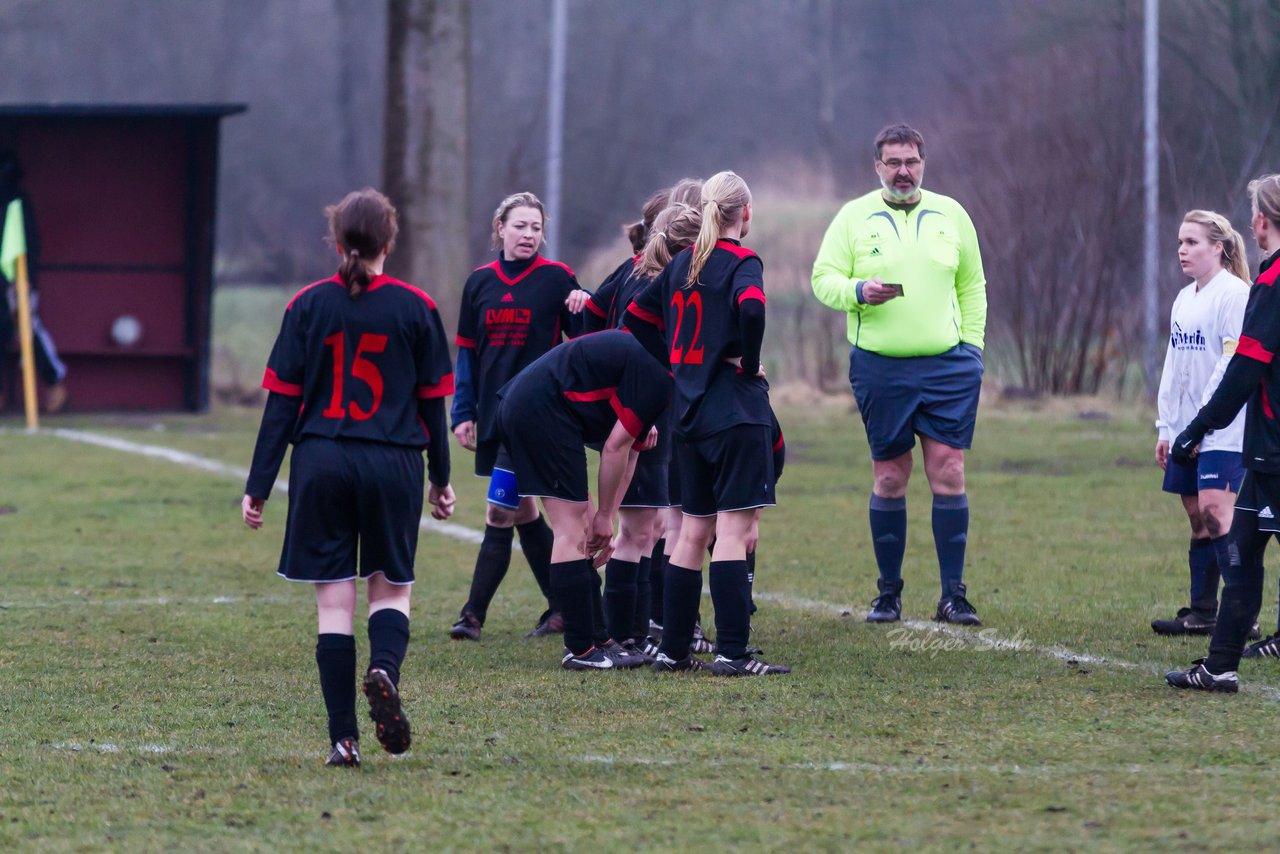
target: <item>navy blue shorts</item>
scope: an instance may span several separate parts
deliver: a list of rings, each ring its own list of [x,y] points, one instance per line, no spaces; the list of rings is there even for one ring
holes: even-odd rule
[[[1167,461],[1162,485],[1163,491],[1183,496],[1197,495],[1201,489],[1222,489],[1238,493],[1244,476],[1242,453],[1230,451],[1208,451],[1199,454],[1187,465],[1178,464],[1171,458]]]
[[[748,424],[733,427],[704,438],[689,440],[677,437],[674,454],[679,458],[683,514],[707,518],[718,513],[771,506],[775,505],[774,443],[769,426]]]
[[[961,344],[939,355],[901,358],[890,357],[853,347],[850,356],[850,383],[866,430],[873,460],[890,460],[912,450],[917,433],[953,448],[968,449],[972,444],[983,374],[983,360],[976,346]]]
[[[288,510],[279,574],[290,580],[312,582],[337,582],[383,573],[390,584],[411,584],[414,580],[414,562],[424,498],[424,464],[421,449],[381,443],[306,437],[293,448],[290,468]]]

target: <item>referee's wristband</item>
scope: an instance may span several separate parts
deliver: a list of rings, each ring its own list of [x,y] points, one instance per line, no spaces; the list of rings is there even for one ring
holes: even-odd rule
[[[866,281],[861,279],[856,281],[855,290],[855,296],[857,304],[865,304],[865,301],[863,297],[863,287]]]

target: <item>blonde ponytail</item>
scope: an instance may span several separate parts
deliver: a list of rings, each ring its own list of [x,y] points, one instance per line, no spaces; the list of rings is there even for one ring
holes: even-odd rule
[[[642,252],[636,271],[643,277],[652,278],[658,275],[677,253],[694,243],[701,227],[701,216],[697,209],[686,204],[676,203],[662,210],[653,220],[649,239]]]
[[[750,191],[745,181],[731,171],[724,171],[714,175],[703,184],[701,195],[701,227],[694,245],[694,251],[686,286],[691,286],[697,282],[700,273],[725,230],[739,221],[745,208],[751,201]]]

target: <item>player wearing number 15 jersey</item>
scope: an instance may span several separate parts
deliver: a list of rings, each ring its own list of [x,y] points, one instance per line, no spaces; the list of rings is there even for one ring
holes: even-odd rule
[[[717,657],[711,671],[727,676],[785,673],[789,669],[752,658],[746,647],[750,626],[750,595],[746,558],[758,508],[774,504],[772,413],[759,359],[765,324],[763,265],[757,254],[739,244],[751,225],[751,194],[745,182],[733,172],[721,172],[706,181],[701,192],[701,227],[693,246],[681,251],[628,309],[635,318],[664,330],[675,384],[675,452],[679,460],[684,523],[665,575],[663,636],[655,670],[697,669],[689,650],[700,599],[702,555],[715,537],[709,578],[717,631]]]
[[[423,448],[428,452],[429,496],[435,518],[446,519],[454,508],[443,398],[453,391],[453,376],[444,331],[434,303],[424,291],[381,274],[397,230],[396,211],[382,194],[366,188],[328,209],[331,238],[344,259],[337,275],[304,288],[289,303],[262,382],[269,394],[242,504],[243,520],[254,530],[263,524],[262,512],[290,441],[294,444],[289,481],[289,507],[279,573],[287,579],[314,583],[319,625],[315,655],[329,720],[330,766],[359,765],[358,734],[355,713],[355,648],[353,629],[357,577],[368,581],[370,662],[363,682],[380,743],[392,754],[408,750],[411,732],[398,696],[399,675],[409,639],[409,601],[423,498]]]

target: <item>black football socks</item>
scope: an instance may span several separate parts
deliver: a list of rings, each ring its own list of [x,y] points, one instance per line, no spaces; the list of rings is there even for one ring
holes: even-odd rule
[[[555,601],[551,581],[550,568],[554,534],[541,515],[535,520],[515,526],[519,535],[522,550],[538,585],[551,610],[558,610]]]
[[[606,564],[604,583],[604,611],[606,630],[609,637],[621,641],[632,637],[632,625],[635,614],[635,604],[637,596],[637,578],[640,566],[639,562],[623,561],[612,557]]]
[[[631,639],[640,640],[648,635],[648,628],[651,612],[651,597],[652,593],[651,570],[652,556],[643,556],[638,563],[636,582],[635,606],[633,610],[631,629],[626,637]]]
[[[669,558],[665,553],[666,539],[659,539],[652,552],[650,568],[650,579],[651,585],[650,598],[651,620],[659,626],[664,625],[664,590],[665,574]]]
[[[355,709],[356,699],[355,673],[356,667],[356,647],[354,637],[350,635],[327,633],[320,633],[317,637],[315,656],[319,674],[322,693],[328,715],[328,724],[330,743],[335,743],[346,737],[358,738],[358,729]]]
[[[702,568],[688,569],[668,562],[664,579],[664,626],[660,651],[674,660],[681,660],[688,656],[702,591]]]
[[[564,644],[573,654],[580,655],[586,653],[593,645],[593,598],[595,594],[595,582],[591,576],[599,576],[585,559],[550,564],[550,577],[555,600],[559,604],[564,623]]]
[[[393,608],[384,608],[371,615],[368,619],[368,634],[370,646],[370,669],[381,669],[386,672],[394,685],[399,686],[400,669],[406,654],[410,636],[409,616]]]
[[[470,613],[483,625],[490,604],[508,570],[511,558],[514,535],[514,529],[486,525],[482,542],[477,557],[468,601],[463,613]]]
[[[744,657],[750,630],[750,614],[751,598],[748,580],[747,560],[712,561],[709,568],[709,582],[715,617],[717,654],[732,659]]]

